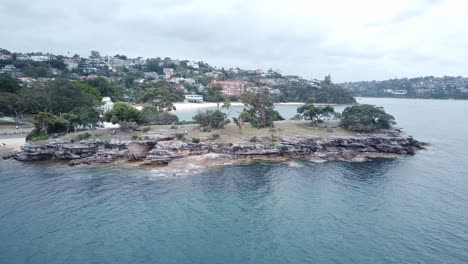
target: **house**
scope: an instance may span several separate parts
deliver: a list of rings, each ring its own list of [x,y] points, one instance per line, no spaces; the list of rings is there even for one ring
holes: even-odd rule
[[[157,79],[159,76],[157,72],[144,72],[144,77],[148,79],[150,78],[155,79]]]
[[[5,65],[1,70],[0,68],[0,73],[12,73],[16,72],[16,67],[12,64],[7,64],[9,65]]]
[[[185,96],[185,101],[192,102],[203,102],[203,96],[201,95],[188,94],[186,95]]]
[[[243,94],[245,90],[245,84],[244,82],[236,81],[214,81],[210,84],[215,85],[221,85],[223,88],[223,95],[228,97],[233,96],[237,96],[237,97]]]
[[[21,54],[19,56],[18,54],[16,59],[22,61],[31,60],[31,57],[29,55]]]
[[[185,86],[182,84],[177,84],[173,87],[177,90],[185,91]]]
[[[199,69],[199,65],[198,62],[192,61],[188,62],[187,61],[187,66],[195,69]]]
[[[48,61],[51,59],[47,56],[39,55],[33,55],[32,57],[31,55],[31,60],[38,62],[41,62]]]
[[[174,69],[170,68],[163,68],[163,73],[164,73],[166,77],[170,77],[174,75]]]
[[[21,77],[17,79],[22,82],[21,86],[26,87],[30,87],[37,81],[33,78],[29,77]]]
[[[0,60],[11,60],[12,58],[12,56],[8,54],[0,53]]]
[[[68,70],[72,70],[76,68],[78,68],[79,64],[78,61],[77,61],[73,59],[64,59],[64,63],[66,66]]]
[[[397,90],[389,89],[385,89],[384,92],[389,93],[395,95],[406,95],[407,93],[407,91],[405,90]]]

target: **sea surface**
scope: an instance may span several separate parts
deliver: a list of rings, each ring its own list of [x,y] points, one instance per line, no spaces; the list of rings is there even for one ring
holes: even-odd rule
[[[416,156],[359,163],[331,162],[318,164],[305,161],[286,163],[266,163],[218,168],[198,175],[176,176],[162,173],[156,169],[126,169],[114,167],[86,167],[72,168],[52,163],[21,163],[13,161],[0,161],[0,263],[283,263],[468,263],[468,117],[468,101],[392,99],[363,99],[359,102],[380,105],[395,116],[399,126],[419,140],[433,144],[429,150],[418,152]]]

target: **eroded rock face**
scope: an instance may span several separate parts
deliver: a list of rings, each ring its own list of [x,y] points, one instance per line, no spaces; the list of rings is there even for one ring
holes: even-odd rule
[[[14,154],[14,158],[21,161],[48,160],[67,160],[83,158],[89,157],[95,154],[98,149],[96,145],[72,145],[60,143],[53,143],[51,144],[46,144],[38,146],[30,145],[28,144],[22,147],[22,150],[15,155]]]
[[[384,157],[399,155],[414,155],[416,150],[423,149],[426,144],[420,142],[397,131],[390,132],[379,134],[370,134],[351,137],[333,137],[321,138],[309,136],[285,136],[274,141],[269,138],[260,139],[257,143],[247,142],[233,144],[214,141],[203,141],[199,143],[184,142],[177,140],[170,134],[161,134],[156,138],[144,141],[110,142],[90,141],[73,144],[60,142],[48,143],[39,146],[25,145],[20,152],[14,154],[13,158],[22,161],[45,160],[69,160],[71,165],[98,163],[110,163],[117,160],[138,161],[143,161],[143,164],[167,164],[175,160],[192,156],[205,155],[209,153],[227,155],[235,159],[280,158],[309,159],[317,161],[342,160],[347,161],[361,161],[367,158]]]

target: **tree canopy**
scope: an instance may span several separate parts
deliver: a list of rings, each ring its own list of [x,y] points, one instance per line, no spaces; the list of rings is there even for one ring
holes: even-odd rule
[[[131,122],[140,123],[141,121],[141,112],[128,103],[120,102],[116,102],[114,105],[112,110],[105,113],[104,116],[104,120],[108,122],[113,122],[111,123],[116,124],[122,122]]]
[[[267,127],[273,125],[273,121],[284,120],[278,112],[274,110],[274,106],[273,102],[270,97],[268,89],[263,89],[255,93],[253,92],[245,92],[240,98],[244,105],[244,112],[249,113],[242,116],[247,119],[247,121],[251,123],[252,126],[259,128]]]
[[[333,107],[328,105],[322,107],[318,107],[314,105],[316,99],[312,97],[307,101],[305,105],[302,106],[297,109],[297,112],[302,115],[303,118],[307,120],[311,120],[313,126],[317,126],[317,122],[320,122],[323,118],[328,117],[335,115],[334,109]]]
[[[9,93],[16,93],[21,88],[20,83],[18,80],[18,79],[12,77],[6,76],[0,76],[0,92]]]
[[[170,89],[166,88],[154,88],[149,90],[145,93],[143,95],[140,99],[141,102],[148,103],[152,104],[157,110],[161,112],[164,111],[169,111],[176,110],[174,103],[180,100],[178,96]]]
[[[387,129],[396,123],[393,116],[386,113],[382,107],[378,107],[371,105],[363,104],[365,105],[357,105],[345,108],[342,115],[341,125],[345,128],[355,131],[364,131],[362,132],[370,131],[378,129]]]

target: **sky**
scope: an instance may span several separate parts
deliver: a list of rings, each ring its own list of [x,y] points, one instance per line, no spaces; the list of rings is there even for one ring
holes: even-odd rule
[[[425,76],[468,76],[468,0],[462,0],[297,0],[75,0],[0,0],[0,47],[16,52],[42,51],[65,55],[79,54],[87,57],[93,49],[104,55],[124,54],[131,57],[166,57],[202,61],[218,67],[239,67],[245,69],[278,69],[284,74],[300,75],[305,78],[320,78],[330,73],[334,82],[339,82]]]

